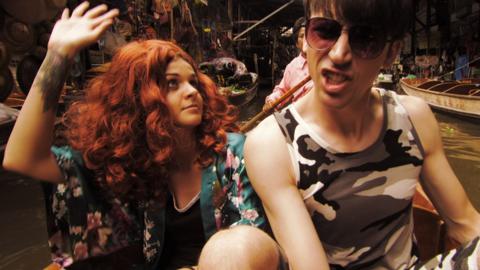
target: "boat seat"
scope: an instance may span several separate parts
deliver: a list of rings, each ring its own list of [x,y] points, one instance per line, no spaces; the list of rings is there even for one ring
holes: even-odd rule
[[[428,198],[425,192],[420,185],[417,185],[415,193],[413,197],[413,210],[414,230],[414,234],[416,241],[420,260],[425,262],[437,255],[458,247],[458,245],[452,242],[447,236],[445,224],[432,203]]]
[[[431,87],[431,88],[427,89],[433,91],[444,92],[457,85],[459,85],[459,83],[455,82],[450,82],[446,83],[441,83]]]
[[[480,89],[473,89],[469,91],[468,95],[471,96],[480,96]]]
[[[444,252],[445,251],[444,242],[446,230],[445,225],[438,214],[428,209],[420,207],[413,207],[414,227],[414,233],[417,244],[419,254],[418,254],[421,261],[427,261],[435,256]]]
[[[446,93],[453,94],[466,95],[470,95],[470,92],[473,90],[479,89],[477,88],[479,87],[473,84],[460,84],[452,87],[446,91],[443,92]]]
[[[428,89],[434,86],[443,83],[440,81],[428,81],[424,83],[423,83],[418,86],[418,88],[424,89]]]

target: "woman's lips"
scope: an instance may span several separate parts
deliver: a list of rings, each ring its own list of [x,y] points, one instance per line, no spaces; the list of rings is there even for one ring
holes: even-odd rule
[[[194,104],[187,106],[182,109],[184,110],[199,110],[200,108],[198,105]]]

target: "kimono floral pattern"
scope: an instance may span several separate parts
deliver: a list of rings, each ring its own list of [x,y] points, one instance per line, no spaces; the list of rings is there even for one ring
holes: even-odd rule
[[[109,254],[137,242],[141,243],[141,227],[139,223],[136,210],[127,203],[123,203],[116,199],[108,199],[93,195],[97,190],[93,187],[94,183],[86,181],[92,178],[90,172],[85,169],[80,154],[67,147],[58,148],[53,146],[52,151],[63,174],[65,181],[60,184],[44,184],[44,189],[47,206],[47,226],[49,238],[49,244],[52,254],[52,261],[62,268],[70,266],[74,262]]]
[[[245,163],[243,157],[236,155],[232,151],[229,147],[226,152],[225,169],[221,182],[224,184],[220,194],[216,194],[213,196],[225,197],[224,204],[219,204],[215,210],[216,215],[215,217],[218,230],[219,229],[240,224],[256,226],[259,218],[261,219],[257,207],[253,207],[248,200],[250,198],[254,196],[253,191],[246,177]],[[219,192],[221,189],[214,189],[214,192]],[[232,220],[231,215],[235,215]]]

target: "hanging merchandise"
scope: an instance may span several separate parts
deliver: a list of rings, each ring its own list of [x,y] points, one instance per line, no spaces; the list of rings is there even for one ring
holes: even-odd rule
[[[190,9],[186,0],[182,0],[181,7],[181,16],[182,24],[186,25],[185,24],[190,26],[193,32],[197,37],[198,33],[195,28],[193,21],[192,16]]]
[[[204,4],[202,5],[208,6],[208,0],[195,0],[195,4],[199,5],[200,4]]]
[[[195,26],[193,22],[193,18],[190,9],[186,0],[181,0],[179,4],[180,12],[180,16],[175,21],[176,23],[174,27],[174,39],[188,52],[193,55],[195,55],[195,51],[199,48],[196,48],[198,36],[199,35]]]
[[[33,1],[31,0],[15,0],[13,1],[0,1],[0,5],[8,14],[25,23],[29,24],[33,24],[38,23],[45,20],[53,19],[65,6],[68,0],[37,0]]]
[[[21,22],[16,19],[11,17],[6,17],[3,26],[1,35],[9,48],[16,53],[22,53],[27,51],[32,48],[35,44],[37,40],[36,32],[32,25]]]
[[[0,103],[6,100],[13,90],[15,86],[14,79],[12,75],[10,70],[7,68],[0,69]]]
[[[154,0],[152,3],[152,9],[154,18],[160,26],[168,22],[169,20],[169,12],[166,7],[162,2],[164,2],[161,0]]]
[[[167,12],[171,12],[172,11],[174,7],[178,6],[179,4],[178,0],[156,0],[161,6],[162,4],[164,8]]]
[[[21,91],[26,95],[27,95],[30,89],[34,79],[40,67],[43,60],[31,54],[26,54],[23,58],[18,65],[16,71],[16,75],[17,81]]]
[[[47,52],[46,48],[39,46],[33,48],[30,53],[26,54],[22,59],[18,65],[16,71],[16,78],[21,91],[26,95],[27,95],[30,89],[36,75],[45,57]]]
[[[204,60],[210,60],[216,57],[216,52],[215,54],[216,49],[215,37],[216,29],[215,22],[210,20],[209,18],[203,18],[201,21],[200,25],[202,30],[201,41],[201,47],[204,52],[205,57]]]
[[[117,20],[115,24],[116,32],[120,35],[126,40],[130,40],[133,34],[133,29],[132,25],[128,22],[123,20]]]
[[[149,26],[145,28],[145,35],[146,39],[158,39],[158,36],[156,30],[151,26]]]
[[[7,67],[11,57],[10,52],[8,48],[5,44],[4,42],[0,41],[0,69],[2,69],[5,67]]]
[[[127,43],[127,42],[123,36],[116,32],[111,31],[107,30],[104,34],[102,38],[103,42],[102,45],[102,51],[109,56],[113,56],[117,49],[121,47]]]
[[[122,15],[126,13],[127,11],[127,5],[125,0],[109,0],[109,5],[111,8],[115,8],[118,9],[120,14]]]

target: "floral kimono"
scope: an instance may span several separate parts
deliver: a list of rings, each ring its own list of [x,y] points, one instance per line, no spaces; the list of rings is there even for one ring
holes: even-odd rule
[[[65,182],[57,185],[45,184],[47,211],[47,225],[53,262],[61,268],[72,265],[84,264],[80,269],[142,269],[157,269],[165,236],[165,210],[162,202],[139,203],[133,202],[125,203],[113,198],[107,198],[93,186],[93,174],[85,166],[80,154],[68,147],[53,147],[52,150],[65,177]],[[203,170],[200,197],[200,206],[205,239],[209,238],[220,229],[242,224],[265,228],[266,220],[262,206],[247,177],[243,156],[244,135],[229,133],[226,148],[226,156],[216,157],[213,163]],[[137,257],[143,243],[143,256]]]

